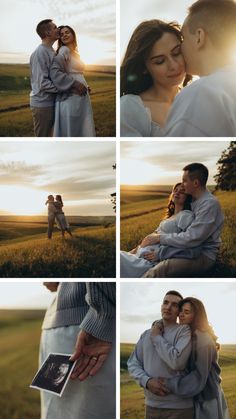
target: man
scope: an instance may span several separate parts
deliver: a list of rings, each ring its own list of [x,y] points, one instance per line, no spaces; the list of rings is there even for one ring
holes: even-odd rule
[[[236,135],[236,66],[233,62],[234,58],[236,39],[236,2],[232,0],[197,0],[189,9],[189,13],[184,22],[182,30],[183,36],[182,50],[186,64],[186,70],[188,74],[201,76],[199,80],[195,81],[180,92],[177,96],[171,108],[165,129],[165,136],[176,137],[232,137]]]
[[[49,393],[42,392],[41,397],[42,401],[41,405],[42,409],[41,418],[72,419],[78,418],[83,419],[115,419],[116,415],[115,410],[116,405],[115,378],[116,363],[115,358],[116,351],[115,338],[116,332],[115,328],[116,318],[116,284],[111,282],[92,282],[86,283],[81,282],[43,283],[51,291],[57,291],[57,296],[47,311],[43,323],[40,350],[40,359],[42,364],[50,352],[55,352],[71,354],[75,351],[70,360],[79,360],[61,398]]]
[[[58,212],[54,204],[54,197],[53,195],[49,195],[46,203],[48,206],[48,229],[47,231],[48,239],[51,239],[56,216],[57,212]]]
[[[152,329],[146,330],[141,336],[135,348],[128,361],[128,368],[129,372],[144,389],[146,401],[146,419],[159,419],[163,418],[176,419],[194,419],[193,401],[191,397],[184,398],[171,394],[161,393],[161,388],[158,377],[162,376],[166,378],[176,377],[180,372],[184,370],[191,352],[191,332],[189,326],[176,324],[176,322],[179,311],[178,303],[183,297],[176,291],[171,290],[166,293],[161,308],[161,312],[164,329],[163,335],[158,334],[155,329],[159,327],[154,323]]]
[[[36,30],[42,41],[30,57],[31,79],[32,90],[30,94],[30,105],[32,112],[35,136],[38,137],[47,137],[51,136],[54,122],[54,105],[56,93],[59,91],[65,92],[72,88],[80,95],[86,94],[87,88],[82,84],[75,80],[65,72],[62,77],[59,78],[59,83],[57,83],[57,79],[53,81],[50,74],[50,70],[55,54],[55,52],[52,46],[59,37],[59,31],[54,22],[50,19],[47,19],[40,22],[37,26]]]
[[[202,163],[193,163],[184,167],[183,179],[183,186],[186,193],[191,195],[193,199],[191,206],[195,218],[186,231],[180,233],[166,234],[158,234],[153,238],[147,237],[147,241],[146,245],[156,243],[180,249],[201,247],[201,253],[199,257],[191,259],[180,259],[176,258],[164,260],[154,267],[148,270],[144,277],[169,277],[194,276],[205,273],[214,266],[221,241],[220,235],[223,225],[224,218],[218,201],[206,188],[208,176],[208,170]]]

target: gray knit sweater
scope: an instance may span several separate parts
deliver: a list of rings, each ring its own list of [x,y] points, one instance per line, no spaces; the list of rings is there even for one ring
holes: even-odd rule
[[[115,335],[115,328],[116,312],[115,308],[116,294],[116,287],[115,283],[109,282],[61,282],[59,286],[56,297],[46,312],[43,324],[41,329],[48,329],[73,325],[80,325],[81,328],[94,336],[105,341],[112,341]]]

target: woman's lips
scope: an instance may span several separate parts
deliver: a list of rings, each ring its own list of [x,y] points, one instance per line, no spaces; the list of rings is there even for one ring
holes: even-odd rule
[[[174,78],[178,77],[182,75],[182,72],[168,76],[170,78]]]

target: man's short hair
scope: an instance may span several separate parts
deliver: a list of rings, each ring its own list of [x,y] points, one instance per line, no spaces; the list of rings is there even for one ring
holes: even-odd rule
[[[200,163],[193,163],[189,164],[183,168],[184,171],[188,171],[188,174],[191,180],[195,180],[196,179],[200,182],[201,186],[205,186],[207,182],[209,173],[207,167]]]
[[[178,291],[174,290],[172,290],[168,291],[165,295],[174,295],[180,297],[182,300],[183,298],[183,297]]]
[[[37,26],[36,29],[37,34],[39,35],[41,39],[44,39],[47,35],[47,31],[51,30],[50,29],[50,22],[51,24],[53,20],[51,19],[47,19],[40,21]]]
[[[196,29],[200,27],[205,30],[214,46],[234,46],[236,39],[236,2],[233,0],[198,0],[189,7],[189,13],[187,17],[187,24],[191,33],[195,33]]]

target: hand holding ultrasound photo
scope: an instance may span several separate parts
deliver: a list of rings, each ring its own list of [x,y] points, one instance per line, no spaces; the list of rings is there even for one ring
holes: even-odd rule
[[[52,393],[61,397],[65,389],[66,385],[75,366],[76,362],[72,362],[69,360],[71,356],[70,354],[59,354],[51,353],[47,358],[38,371],[35,376],[30,386],[32,388],[34,388]]]

